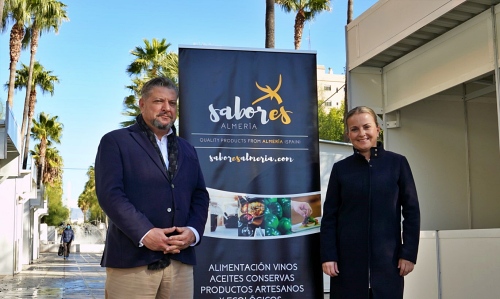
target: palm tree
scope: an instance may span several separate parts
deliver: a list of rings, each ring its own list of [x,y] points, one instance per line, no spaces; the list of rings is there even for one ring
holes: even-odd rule
[[[353,13],[353,1],[355,0],[348,0],[348,5],[347,9],[348,7],[347,14],[347,24],[348,24],[352,21]]]
[[[126,71],[130,76],[135,75],[139,76],[144,75],[151,78],[159,76],[161,72],[167,68],[168,62],[168,48],[172,45],[166,42],[166,38],[159,41],[157,39],[153,38],[151,42],[146,39],[143,40],[145,45],[144,48],[139,46],[130,52],[136,57],[132,63],[127,67]]]
[[[52,96],[54,93],[54,84],[59,82],[57,76],[52,75],[50,71],[45,70],[43,66],[36,61],[33,65],[33,74],[31,84],[28,85],[30,69],[24,64],[22,64],[22,68],[16,72],[15,88],[19,90],[31,85],[30,94],[28,101],[27,109],[25,104],[25,110],[27,110],[27,117],[23,121],[23,126],[21,130],[21,144],[24,144],[23,169],[26,169],[29,145],[29,137],[28,132],[30,132],[31,123],[34,113],[37,95],[36,87],[38,87],[44,95],[48,91]]]
[[[274,48],[275,46],[275,17],[274,10],[275,0],[266,0],[266,6],[265,27],[266,33],[265,48]]]
[[[151,42],[144,38],[145,48],[138,46],[130,53],[137,58],[127,67],[127,73],[131,76],[135,76],[132,80],[132,84],[126,87],[133,93],[124,98],[123,104],[125,108],[123,115],[131,117],[130,119],[119,123],[123,127],[129,126],[135,122],[135,118],[140,112],[137,102],[140,95],[140,91],[144,83],[151,78],[159,76],[167,77],[177,83],[178,81],[178,55],[173,52],[168,52],[168,49],[171,44],[166,42],[166,39],[158,40],[153,38]]]
[[[89,194],[84,192],[85,193],[80,194],[77,205],[81,210],[83,214],[84,218],[84,223],[87,222],[87,216],[88,212],[91,207],[91,203],[92,199],[89,196]]]
[[[6,0],[4,4],[4,9],[2,15],[2,31],[6,30],[7,23],[14,22],[14,24],[10,32],[10,42],[9,46],[10,54],[10,71],[7,102],[10,107],[13,107],[14,86],[16,71],[16,66],[21,54],[21,48],[22,42],[25,32],[25,25],[30,22],[30,14],[28,8],[28,2],[25,0]]]
[[[169,52],[166,56],[166,57],[163,63],[164,65],[159,70],[159,76],[167,77],[173,81],[173,82],[178,83],[178,73],[179,67],[178,54],[173,52]]]
[[[135,117],[140,114],[140,109],[138,105],[138,99],[140,96],[140,91],[147,78],[139,78],[137,77],[132,79],[132,84],[125,87],[130,90],[132,94],[124,98],[123,102],[124,110],[121,114],[130,118],[129,119],[120,123],[121,127],[126,127],[131,125],[135,123]]]
[[[48,184],[52,184],[57,180],[62,180],[62,174],[63,160],[59,153],[57,149],[53,147],[47,146],[45,156],[45,163],[44,168],[45,170],[42,179],[44,185]],[[40,155],[40,144],[37,144],[31,152],[31,154],[35,162],[36,167],[40,171],[41,166],[40,161],[41,156]]]
[[[4,4],[4,0],[0,0],[0,12],[4,13],[3,12]],[[4,27],[3,26],[3,18],[1,18],[0,21],[0,28]]]
[[[85,184],[84,191],[80,195],[78,199],[78,206],[82,211],[84,215],[84,222],[96,220],[100,221],[104,219],[107,223],[106,217],[104,212],[100,206],[98,201],[95,189],[95,170],[93,166],[90,166],[87,172],[88,180]]]
[[[67,219],[69,215],[69,210],[63,205],[62,200],[63,190],[62,186],[63,160],[56,148],[48,146],[46,150],[44,172],[42,180],[43,184],[46,186],[43,196],[48,202],[48,215],[44,216],[42,221],[47,224],[56,226]],[[37,144],[31,152],[33,158],[36,166],[40,172],[40,144]]]
[[[345,77],[344,92],[344,120],[349,110],[348,103],[348,98],[347,79],[347,72]],[[348,24],[352,21],[353,13],[353,1],[355,0],[348,0],[347,11],[347,24]],[[345,142],[349,142],[349,139],[345,133],[343,141]],[[346,72],[348,71],[346,65]]]
[[[66,5],[58,1],[52,0],[31,0],[29,3],[29,7],[32,17],[32,21],[31,26],[27,29],[24,41],[23,48],[30,44],[30,62],[27,82],[31,83],[26,85],[26,92],[21,130],[21,144],[24,144],[25,140],[27,140],[24,153],[23,168],[26,168],[27,152],[29,142],[28,134],[31,119],[33,115],[34,103],[30,98],[33,79],[35,63],[35,56],[37,51],[39,38],[43,32],[49,32],[53,29],[56,34],[58,32],[59,26],[62,22],[69,20],[66,15]],[[32,110],[31,116],[29,116],[29,111],[30,107]]]
[[[39,186],[43,176],[45,169],[45,162],[47,147],[53,142],[60,143],[60,139],[62,135],[63,125],[58,122],[58,116],[51,117],[43,112],[41,112],[38,117],[39,120],[33,119],[33,127],[31,130],[31,137],[35,139],[40,141],[39,146],[39,168],[37,178],[37,182]]]
[[[122,127],[127,127],[135,123],[135,117],[141,113],[140,110],[139,106],[137,104],[137,99],[135,95],[130,95],[124,98],[123,104],[125,108],[125,110],[126,111],[122,112],[122,115],[129,117],[129,119],[120,123],[121,128]]]
[[[84,191],[80,195],[78,199],[78,206],[82,211],[84,215],[84,222],[87,222],[87,216],[89,209],[91,212],[93,211],[101,216],[101,220],[103,218],[103,214],[102,210],[99,205],[95,189],[95,170],[93,166],[90,166],[87,172],[88,180],[85,184]]]
[[[300,49],[301,40],[304,26],[306,21],[312,20],[319,13],[323,11],[331,11],[330,0],[275,0],[275,2],[281,6],[283,10],[288,13],[292,11],[296,12],[295,22],[294,27],[294,45],[296,50]]]

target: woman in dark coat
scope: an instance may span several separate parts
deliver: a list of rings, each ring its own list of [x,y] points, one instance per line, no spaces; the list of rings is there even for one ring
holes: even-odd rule
[[[321,260],[324,273],[331,277],[331,299],[403,299],[404,277],[413,270],[417,257],[420,228],[420,214],[416,188],[408,161],[404,156],[384,150],[381,143],[377,141],[380,130],[375,113],[369,107],[356,107],[347,114],[345,126],[347,134],[354,146],[354,154],[334,164],[330,178],[324,206],[321,228]],[[401,213],[404,219],[401,227]]]

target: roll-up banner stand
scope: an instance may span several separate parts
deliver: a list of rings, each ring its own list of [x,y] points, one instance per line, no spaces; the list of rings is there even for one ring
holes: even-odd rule
[[[314,299],[323,298],[323,277],[319,256],[319,227],[321,223],[321,208],[317,98],[316,51],[283,51],[271,49],[253,49],[179,46],[179,128],[180,136],[186,139],[196,148],[211,200],[206,228],[201,243],[196,247],[197,263],[194,269],[195,298],[240,299]],[[312,211],[309,217],[304,217],[304,210]]]

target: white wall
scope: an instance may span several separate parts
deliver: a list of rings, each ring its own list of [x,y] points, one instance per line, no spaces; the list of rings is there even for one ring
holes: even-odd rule
[[[414,271],[405,277],[405,282],[404,299],[438,299],[438,272],[437,270],[438,258],[436,242],[436,231],[421,231],[420,236],[419,250],[417,259],[417,263],[415,266]]]
[[[321,198],[323,203],[325,197],[329,179],[332,168],[334,163],[344,158],[353,154],[352,145],[348,143],[334,142],[330,141],[320,140],[319,144],[320,160],[320,169],[321,191]]]
[[[498,263],[498,252],[500,252],[500,229],[473,230],[431,231],[421,232],[419,252],[417,262],[414,271],[405,278],[405,299],[468,299],[472,298],[489,299],[497,298],[500,293],[500,263]]]
[[[14,246],[13,239],[14,241],[15,205],[15,181],[8,179],[0,184],[0,207],[1,205],[0,214],[0,275],[14,275]]]
[[[496,105],[493,101],[488,102],[474,101],[474,100],[467,103],[470,168],[471,196],[472,228],[478,229],[485,228],[500,228],[500,192],[498,189],[500,182],[500,166],[498,120],[497,121]]]
[[[421,230],[469,229],[466,151],[466,139],[465,135],[466,125],[464,119],[464,105],[460,101],[442,100],[438,95],[431,99],[418,102],[400,110],[400,127],[386,130],[384,134],[387,149],[405,155],[409,162],[414,176],[421,209]]]
[[[442,35],[403,57],[388,65],[382,69],[361,67],[353,69],[349,74],[349,107],[365,105],[375,108],[383,108],[386,113],[391,112],[411,104],[494,70],[493,29],[491,12],[488,10],[465,23]],[[421,6],[418,10],[412,11],[409,1],[386,1],[382,4],[378,3],[369,10],[358,19],[353,21],[357,26],[364,27],[370,32],[376,29],[378,19],[383,18],[390,21],[392,25],[388,27],[400,32],[404,32],[406,21],[397,22],[407,10],[416,15],[430,9],[432,1],[425,1],[425,5],[420,1],[415,1],[414,5]],[[360,59],[366,59],[372,56],[365,54],[371,52],[377,53],[382,49],[376,45],[382,42],[383,37],[372,37],[380,40],[376,43],[370,42],[371,38],[359,32],[347,37],[356,41],[348,41],[359,44],[348,51],[363,51],[355,47],[366,47],[364,56],[359,54]],[[392,8],[386,11],[381,8],[390,5],[396,7],[400,5],[405,5],[406,9],[396,13]],[[500,24],[500,18],[498,13],[494,16],[497,28]],[[500,44],[500,30],[497,30],[497,40]],[[349,56],[350,63],[357,64],[356,60]],[[500,12],[500,6],[496,6],[496,10]],[[389,13],[394,14],[389,17]]]
[[[500,243],[500,229],[483,230],[449,231],[439,232],[440,248],[442,292],[442,299],[462,299],[475,298],[488,299],[499,298],[500,290],[500,265],[499,261]]]
[[[443,230],[475,228],[500,228],[500,198],[497,187],[500,181],[500,158],[498,152],[499,145],[496,109],[494,101],[474,100],[464,103],[459,96],[445,95],[437,95],[400,109],[400,127],[386,130],[384,134],[387,149],[403,154],[408,158],[415,178],[420,202],[422,218],[422,230]]]
[[[20,225],[22,230],[22,250],[20,253],[19,263],[18,267],[22,268],[22,264],[23,265],[29,264],[31,260],[30,251],[32,249],[30,231],[31,221],[29,221],[31,214],[30,210],[29,201],[26,201],[21,207],[22,213],[21,213],[23,221],[22,222],[18,219],[18,225]]]
[[[491,49],[492,28],[490,11],[486,11],[471,20],[444,34],[384,68],[385,102],[385,111],[390,112],[440,92],[484,74],[494,69],[493,51]]]
[[[370,107],[374,109],[383,107],[383,94],[382,73],[382,69],[374,68],[360,67],[350,72],[348,82],[348,105],[349,109],[362,105]]]

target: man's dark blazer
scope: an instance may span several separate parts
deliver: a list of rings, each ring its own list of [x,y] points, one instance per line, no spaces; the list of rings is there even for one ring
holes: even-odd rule
[[[209,198],[195,148],[183,139],[177,136],[179,153],[178,158],[178,169],[171,183],[168,179],[166,170],[159,155],[151,142],[137,124],[107,133],[101,139],[95,162],[95,173],[96,191],[99,203],[110,220],[101,265],[105,267],[128,268],[147,265],[162,258],[163,253],[150,250],[144,246],[139,248],[141,238],[152,228],[184,227],[189,226],[195,229],[202,238],[208,213]],[[193,245],[170,257],[186,264],[196,265],[195,251]]]

